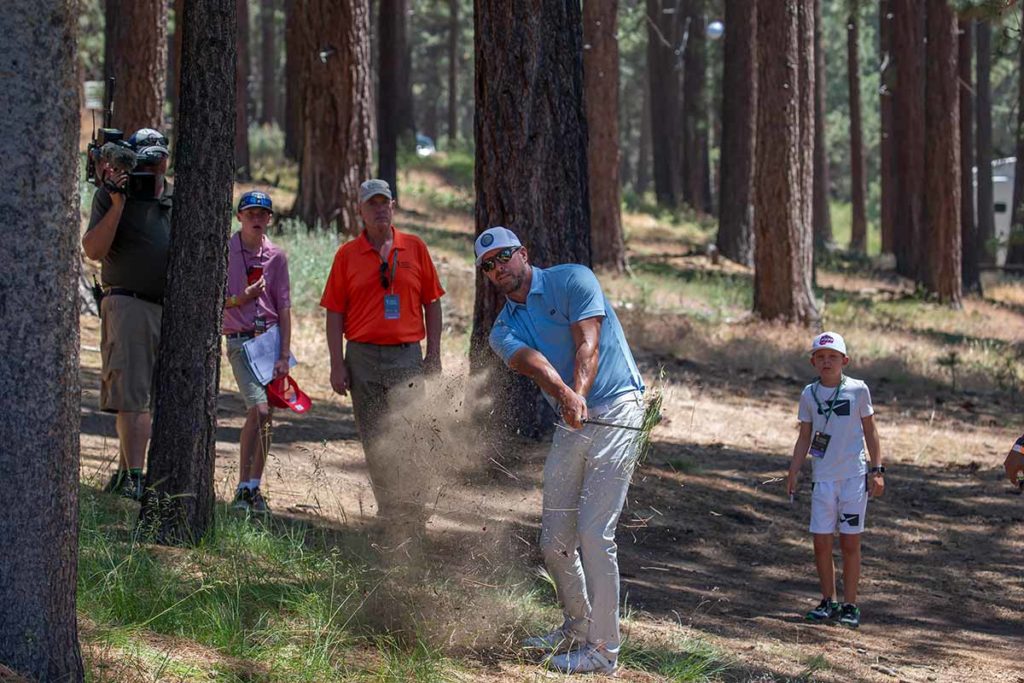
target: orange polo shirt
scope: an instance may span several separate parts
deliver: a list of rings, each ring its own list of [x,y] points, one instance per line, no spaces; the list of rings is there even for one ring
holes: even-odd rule
[[[369,241],[364,230],[358,237],[343,244],[336,253],[320,303],[325,309],[344,315],[344,336],[349,341],[386,345],[421,341],[425,336],[423,307],[439,299],[444,293],[425,243],[416,236],[401,232],[392,226],[393,246],[387,265],[388,289],[383,288],[381,281],[381,266],[384,262],[378,251]],[[385,295],[398,295],[398,318],[390,320],[385,317]]]

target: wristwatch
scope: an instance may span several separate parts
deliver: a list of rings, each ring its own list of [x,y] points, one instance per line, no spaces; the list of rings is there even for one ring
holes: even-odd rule
[[[879,466],[875,467],[871,467],[869,470],[869,473],[875,473],[884,474],[885,470],[885,466]]]

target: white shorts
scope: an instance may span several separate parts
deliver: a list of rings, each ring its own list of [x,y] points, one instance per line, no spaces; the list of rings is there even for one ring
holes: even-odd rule
[[[842,534],[860,534],[864,529],[868,497],[865,477],[862,475],[842,480],[815,482],[812,490],[811,507],[810,532],[816,534],[831,534],[837,531]]]

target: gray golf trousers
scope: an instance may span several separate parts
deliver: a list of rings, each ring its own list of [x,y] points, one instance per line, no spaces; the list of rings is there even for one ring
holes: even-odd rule
[[[614,656],[620,647],[619,620],[619,575],[614,534],[636,461],[640,436],[638,431],[586,424],[580,431],[557,427],[544,469],[541,548],[546,566],[554,580],[565,619],[563,628],[590,644],[603,646]],[[642,425],[644,410],[642,394],[637,392],[619,398],[606,409],[591,412],[591,417],[613,423],[638,427]]]

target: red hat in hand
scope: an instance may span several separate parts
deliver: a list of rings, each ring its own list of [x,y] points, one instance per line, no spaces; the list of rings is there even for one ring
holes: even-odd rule
[[[267,387],[268,402],[272,407],[288,408],[297,413],[303,413],[308,412],[312,405],[309,396],[302,391],[290,374],[272,380]]]

